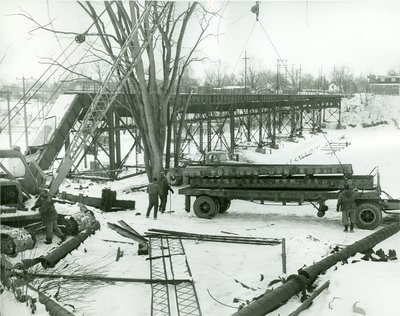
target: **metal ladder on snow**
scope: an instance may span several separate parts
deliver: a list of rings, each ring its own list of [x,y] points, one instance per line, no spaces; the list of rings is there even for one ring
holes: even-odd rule
[[[181,239],[171,239],[162,236],[158,237],[150,237],[149,242],[150,246],[149,251],[152,296],[150,316],[169,316],[173,315],[186,316],[202,316],[199,302],[191,272],[183,245]]]
[[[138,56],[141,56],[148,43],[148,39],[152,37],[158,25],[157,22],[153,25],[138,51],[129,70],[119,82],[114,91],[110,91],[108,87],[114,73],[118,68],[122,61],[125,54],[145,17],[149,14],[151,5],[148,5],[126,40],[114,62],[105,79],[102,83],[98,92],[94,98],[80,126],[74,136],[57,171],[57,174],[50,186],[49,191],[50,196],[54,196],[61,184],[64,180],[75,162],[82,153],[86,146],[90,143],[99,124],[103,119],[118,95],[121,89],[133,71],[137,61]],[[160,15],[159,20],[162,19],[166,11],[164,8]]]

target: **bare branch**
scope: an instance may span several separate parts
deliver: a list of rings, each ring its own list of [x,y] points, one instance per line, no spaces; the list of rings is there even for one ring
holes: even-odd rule
[[[71,74],[77,75],[83,78],[93,81],[95,81],[90,77],[78,72],[71,69],[69,68],[71,67],[66,67],[57,61],[50,58],[40,58],[43,59],[47,59],[50,61],[46,62],[38,62],[41,64],[47,64],[56,65],[63,69],[67,71]],[[77,64],[71,66],[73,69]],[[81,64],[80,62],[79,64]]]

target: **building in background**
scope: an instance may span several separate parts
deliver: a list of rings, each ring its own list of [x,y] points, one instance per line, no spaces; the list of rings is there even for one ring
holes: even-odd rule
[[[400,76],[382,75],[369,75],[368,78],[368,92],[376,94],[391,95],[400,95]]]

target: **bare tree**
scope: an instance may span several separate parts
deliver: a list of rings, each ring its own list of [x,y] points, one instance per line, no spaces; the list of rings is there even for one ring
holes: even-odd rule
[[[122,2],[104,2],[105,9],[113,27],[113,36],[109,33],[94,7],[90,2],[78,2],[94,22],[105,50],[109,56],[113,60],[117,54],[116,46],[121,48],[146,8],[151,12],[144,17],[144,21],[135,35],[129,49],[124,57],[124,67],[119,68],[118,74],[122,78],[126,76],[130,65],[135,64],[133,72],[129,74],[129,80],[124,87],[125,102],[130,105],[134,119],[143,140],[145,166],[149,178],[158,176],[161,170],[166,137],[166,129],[168,121],[168,109],[172,95],[176,92],[177,82],[187,67],[194,58],[194,53],[201,40],[206,36],[206,30],[213,15],[208,12],[198,3],[152,2],[146,2],[142,8],[138,2],[130,1],[126,7]],[[184,52],[183,47],[185,34],[190,20],[196,11],[199,15],[200,26],[195,37],[192,30],[191,36],[195,39],[190,49]],[[149,42],[142,56],[139,52],[144,38]],[[153,35],[149,34],[151,25],[157,25],[157,33]],[[179,109],[173,107],[169,115],[174,116]],[[160,80],[156,77],[159,72]]]
[[[353,85],[352,86],[353,77],[354,77],[353,73],[348,67],[344,66],[339,66],[341,67],[335,67],[331,73],[330,75],[331,79],[331,81],[337,85],[342,93],[351,93],[355,91],[352,91]]]
[[[106,54],[111,62],[114,62],[129,36],[134,35],[116,73],[121,81],[127,77],[122,90],[125,100],[125,104],[129,106],[136,125],[140,133],[144,150],[144,161],[149,179],[157,177],[163,168],[162,164],[166,138],[166,129],[179,109],[172,100],[173,96],[178,93],[183,74],[192,61],[202,60],[195,55],[197,48],[201,42],[210,35],[207,31],[211,20],[218,12],[208,12],[201,4],[194,2],[144,2],[130,1],[126,4],[120,1],[96,3],[77,1],[93,22],[96,32],[79,35],[81,39],[92,36],[99,36],[102,45],[101,52],[97,50],[97,56]],[[36,23],[37,29],[43,29],[53,32],[58,32],[51,28],[40,25],[27,14],[22,14]],[[185,37],[190,26],[190,38]],[[147,44],[145,49],[141,51],[143,43]],[[74,33],[68,32],[59,32],[65,35]],[[103,6],[104,11],[100,12],[99,6]],[[198,23],[193,22],[195,16]],[[137,26],[137,32],[132,33]]]
[[[2,64],[6,57],[6,52],[5,52],[1,54],[0,57],[0,64]]]
[[[5,50],[4,48],[4,52],[2,48],[0,51],[0,65],[3,63],[7,55],[8,48],[6,48]]]

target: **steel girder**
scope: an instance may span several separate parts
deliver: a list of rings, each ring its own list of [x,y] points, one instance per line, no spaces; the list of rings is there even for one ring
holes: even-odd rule
[[[291,102],[284,99],[271,103],[257,104],[252,108],[243,103],[239,103],[228,105],[217,104],[213,107],[207,106],[210,111],[188,111],[185,118],[183,135],[173,135],[182,139],[181,148],[174,148],[180,155],[189,154],[191,150],[196,150],[203,156],[205,151],[220,150],[232,151],[239,146],[250,146],[259,147],[268,146],[275,148],[277,144],[277,138],[282,137],[292,139],[298,136],[302,136],[303,130],[307,129],[313,132],[318,132],[322,127],[322,123],[329,119],[336,118],[340,123],[340,101],[321,98],[305,99],[301,102]]]

